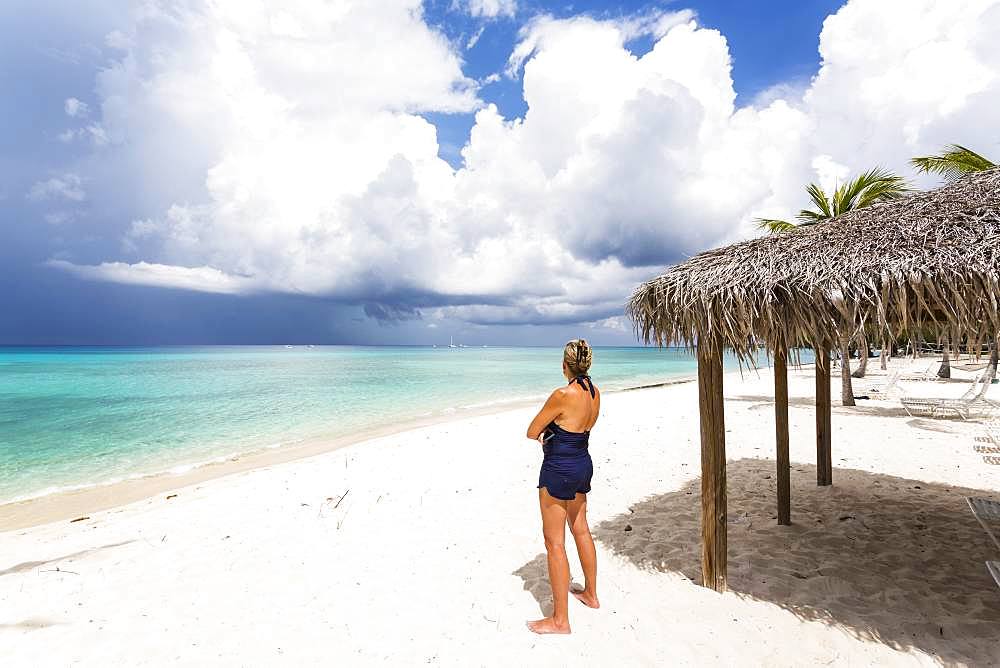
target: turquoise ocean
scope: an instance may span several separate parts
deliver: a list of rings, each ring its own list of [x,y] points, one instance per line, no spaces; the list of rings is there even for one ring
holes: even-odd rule
[[[519,401],[540,400],[561,383],[561,348],[460,347],[244,346],[135,348],[85,347],[0,347],[0,503],[134,477],[179,471],[204,463],[246,453],[328,438],[347,437],[408,422],[496,408]],[[654,384],[695,375],[696,361],[686,350],[652,348],[596,348],[591,374],[603,391]],[[736,358],[726,357],[727,368],[737,369]]]

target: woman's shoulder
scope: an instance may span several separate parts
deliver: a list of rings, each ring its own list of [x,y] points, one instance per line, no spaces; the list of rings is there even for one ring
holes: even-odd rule
[[[550,400],[560,400],[568,396],[568,386],[559,386],[553,390],[550,394]]]

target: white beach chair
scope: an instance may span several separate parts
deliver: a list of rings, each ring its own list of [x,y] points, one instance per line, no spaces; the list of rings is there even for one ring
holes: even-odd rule
[[[940,380],[937,374],[943,364],[943,360],[938,360],[931,362],[929,366],[921,371],[903,373],[901,379],[904,380],[935,381]]]
[[[869,388],[868,392],[876,399],[886,400],[899,398],[901,394],[898,387],[898,383],[901,373],[897,370],[888,375],[886,384],[882,388],[874,387]]]
[[[988,571],[993,578],[999,587],[1000,585],[1000,562],[994,561],[987,561],[986,566]]]
[[[983,435],[974,438],[978,443],[973,446],[974,451],[982,455],[1000,455],[1000,423],[996,420],[989,420],[984,423]]]
[[[900,401],[907,413],[912,417],[914,413],[926,414],[935,417],[942,414],[956,414],[966,420],[974,409],[990,409],[995,406],[985,396],[990,386],[989,381],[980,383],[977,379],[972,385],[959,399],[926,398],[922,397],[901,397]]]
[[[984,438],[976,438],[978,440],[990,443],[995,447],[1000,446],[1000,423],[995,419],[985,421],[984,428]],[[993,451],[1000,452],[1000,450],[991,450]]]
[[[1000,502],[995,501],[988,499],[972,497],[967,497],[966,500],[973,514],[986,532],[996,545],[1000,548]]]
[[[957,399],[948,399],[932,397],[913,397],[900,394],[899,398],[908,414],[912,416],[914,412],[934,415],[944,402],[965,402],[970,400],[976,394],[978,387],[975,382]]]

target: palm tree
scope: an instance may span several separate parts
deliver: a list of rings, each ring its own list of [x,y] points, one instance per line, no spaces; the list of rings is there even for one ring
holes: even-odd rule
[[[772,233],[788,232],[807,225],[813,225],[848,212],[905,195],[911,189],[902,177],[877,167],[859,175],[835,189],[831,197],[817,184],[811,183],[805,188],[815,209],[802,209],[796,217],[798,224],[775,218],[756,218],[757,228]],[[845,406],[854,406],[854,387],[851,382],[851,340],[846,334],[840,337],[840,356],[843,361],[840,367],[840,401]],[[867,339],[861,349],[868,350]],[[867,359],[862,363],[867,366]]]
[[[793,231],[798,227],[812,225],[878,202],[899,198],[911,190],[903,178],[880,168],[874,168],[837,187],[830,196],[814,182],[805,188],[815,209],[802,209],[797,216],[798,224],[779,219],[756,218],[758,228],[773,233],[783,233]],[[850,337],[843,335],[840,341],[841,355],[842,405],[855,406],[850,367]],[[861,348],[868,349],[866,340]]]
[[[868,344],[868,340],[864,333],[862,333],[860,347],[858,348],[859,362],[858,368],[853,372],[852,377],[857,378],[864,378],[870,353],[870,348]]]
[[[997,375],[998,357],[997,343],[995,337],[990,346],[990,360],[988,366],[981,379],[981,382],[993,382]]]
[[[881,370],[886,370],[888,360],[892,355],[895,342],[890,343],[889,339],[883,336],[880,352],[880,366]]]
[[[950,336],[942,347],[942,363],[937,373],[937,377],[944,379],[951,379],[950,351],[951,341]]]
[[[966,174],[996,168],[997,164],[975,152],[958,144],[953,144],[944,148],[939,155],[912,158],[910,164],[920,172],[938,174],[950,181],[955,180]]]
[[[967,148],[957,144],[952,144],[943,149],[939,155],[912,158],[910,162],[919,172],[937,174],[942,176],[949,181],[953,181],[967,174],[990,169],[1000,166],[987,158]],[[991,344],[991,364],[986,373],[991,374],[991,380],[996,374],[996,336]],[[947,373],[946,377],[950,377],[950,367],[946,350],[944,362],[938,376]]]
[[[875,168],[858,176],[835,189],[830,197],[821,186],[813,183],[806,188],[815,209],[802,209],[796,217],[798,224],[779,219],[755,218],[758,228],[773,233],[790,231],[800,226],[812,225],[856,209],[865,207],[878,202],[897,198],[907,193],[910,189],[903,178],[881,169]]]

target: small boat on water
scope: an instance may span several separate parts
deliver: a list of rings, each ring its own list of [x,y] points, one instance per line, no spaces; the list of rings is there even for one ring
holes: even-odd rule
[[[454,344],[453,335],[450,340],[449,348],[456,348],[459,347]]]

